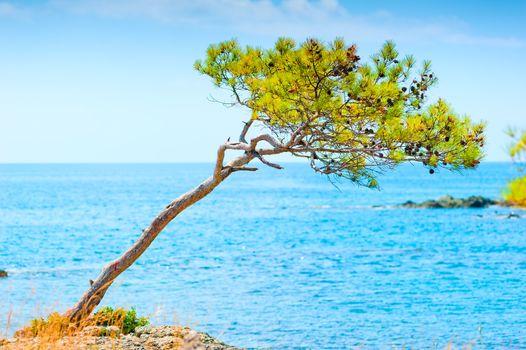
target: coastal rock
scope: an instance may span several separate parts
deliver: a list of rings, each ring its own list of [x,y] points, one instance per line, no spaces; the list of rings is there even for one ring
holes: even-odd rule
[[[168,337],[181,336],[181,334],[187,330],[187,328],[182,328],[170,326],[157,326],[145,325],[147,326],[137,327],[134,333],[138,336],[149,335],[156,338],[164,337]]]
[[[8,275],[7,271],[0,269],[0,278],[7,278],[8,276]]]
[[[116,329],[110,330],[109,327],[87,327],[75,336],[67,336],[50,342],[50,340],[45,338],[17,338],[6,341],[0,339],[0,350],[23,349],[77,349],[122,350],[126,349],[143,350],[164,350],[170,349],[193,350],[242,350],[228,345],[216,339],[205,333],[198,332],[185,327],[169,326],[151,326],[137,327],[134,333],[123,335]]]
[[[122,331],[118,328],[120,327],[112,326],[88,326],[90,327],[85,327],[81,332],[80,334],[84,336],[110,336],[114,337],[120,335]]]
[[[140,337],[143,334],[150,334],[154,331],[154,327],[150,325],[148,325],[144,326],[136,327],[134,333],[135,335]]]
[[[500,203],[495,200],[481,196],[472,196],[465,198],[457,198],[447,195],[434,200],[428,200],[420,203],[416,203],[412,201],[408,201],[400,205],[401,207],[406,208],[484,208]]]
[[[89,326],[82,329],[83,330],[79,333],[83,336],[99,336],[101,333],[101,327],[99,326]]]

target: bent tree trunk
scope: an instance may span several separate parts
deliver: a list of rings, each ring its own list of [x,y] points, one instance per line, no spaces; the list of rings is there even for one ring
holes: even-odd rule
[[[299,134],[295,133],[289,142],[285,145],[279,142],[271,136],[267,134],[260,135],[247,142],[245,137],[254,120],[246,122],[238,142],[232,142],[228,141],[219,147],[213,175],[207,179],[198,186],[175,199],[158,214],[131,247],[115,260],[106,265],[94,281],[90,280],[90,286],[73,308],[67,310],[64,316],[68,318],[70,322],[80,324],[82,320],[90,316],[93,311],[100,303],[106,292],[118,276],[134,263],[146,250],[165,227],[180,213],[209,194],[223,181],[235,171],[254,171],[258,169],[244,166],[256,157],[264,164],[277,169],[283,169],[278,165],[270,162],[263,157],[290,151]],[[225,167],[223,164],[226,150],[237,150],[244,151],[243,155],[232,160]],[[260,141],[264,141],[271,145],[271,148],[261,149],[255,149]]]
[[[281,146],[268,135],[262,135],[251,140],[250,144],[244,142],[244,134],[242,134],[243,142],[227,142],[219,147],[214,174],[195,188],[177,198],[164,208],[153,220],[134,244],[118,258],[105,266],[95,280],[90,282],[90,287],[82,296],[75,306],[67,311],[65,315],[72,323],[79,323],[90,315],[100,302],[108,289],[117,277],[135,262],[144,252],[161,232],[178,214],[210,193],[223,181],[235,171],[256,171],[256,168],[243,167],[256,157],[265,164],[277,168],[282,168],[265,160],[262,155],[275,154],[282,152]],[[224,154],[227,149],[245,151],[244,155],[238,157],[223,166]],[[257,143],[264,140],[278,147],[255,151]]]
[[[221,177],[217,179],[210,177],[197,187],[174,200],[159,213],[134,244],[118,258],[104,267],[97,279],[92,282],[90,280],[91,285],[74,307],[67,312],[67,316],[74,322],[78,322],[91,314],[104,296],[107,290],[116,278],[136,261],[150,245],[164,228],[171,221],[181,212],[207,195],[221,182],[231,173],[231,170],[225,170],[221,172]]]

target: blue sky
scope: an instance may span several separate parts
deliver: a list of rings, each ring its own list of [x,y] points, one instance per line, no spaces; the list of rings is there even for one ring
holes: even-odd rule
[[[431,98],[443,97],[452,104],[457,112],[488,122],[487,160],[507,160],[506,147],[509,142],[503,131],[510,125],[526,128],[525,93],[526,23],[526,1],[380,1],[294,0],[282,1],[230,0],[94,0],[0,1],[0,162],[200,162],[213,160],[218,144],[239,134],[241,123],[249,114],[247,110],[227,108],[207,100],[211,96],[222,96],[208,80],[192,69],[194,59],[202,58],[208,44],[235,37],[243,44],[270,46],[278,36],[290,36],[300,41],[312,36],[328,40],[341,35],[349,42],[357,43],[362,57],[370,55],[387,39],[393,39],[402,53],[412,53],[419,59],[431,59],[440,81]]]

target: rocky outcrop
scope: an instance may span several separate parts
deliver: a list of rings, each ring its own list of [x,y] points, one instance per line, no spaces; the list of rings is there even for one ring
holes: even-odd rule
[[[182,328],[167,326],[160,326],[156,327],[147,325],[149,326],[138,327],[132,336],[128,335],[123,337],[123,347],[127,349],[130,346],[136,346],[137,343],[143,344],[146,349],[168,349],[179,348],[187,350],[193,349],[212,350],[238,350],[240,349],[228,345],[216,339],[205,333],[198,332],[187,328]]]
[[[23,349],[75,349],[122,350],[126,349],[143,350],[164,350],[170,349],[193,350],[242,350],[228,345],[216,339],[205,333],[198,332],[187,328],[172,326],[152,326],[136,327],[135,332],[123,336],[118,329],[111,329],[107,327],[92,326],[86,328],[74,336],[68,336],[53,340],[45,338],[17,338],[6,340],[0,339],[0,350]]]
[[[0,269],[0,278],[7,278],[8,276],[8,275],[7,271]]]
[[[400,205],[400,207],[407,208],[484,208],[488,207],[492,205],[500,204],[498,201],[488,198],[480,196],[471,196],[467,198],[456,198],[448,195],[435,200],[428,200],[420,203],[416,203],[412,201],[408,201]]]

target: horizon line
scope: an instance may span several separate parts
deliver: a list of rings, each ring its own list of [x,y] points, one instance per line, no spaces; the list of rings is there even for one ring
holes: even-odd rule
[[[157,162],[145,162],[141,161],[137,162],[130,162],[116,161],[110,162],[102,161],[100,162],[0,162],[0,166],[9,165],[165,165],[186,164],[205,165],[215,164],[215,161],[183,161],[163,162],[165,161]],[[512,160],[490,160],[486,161],[481,161],[480,165],[481,164],[490,163],[523,163],[521,162],[515,162]],[[307,164],[307,163],[300,161],[284,161],[280,164]],[[398,165],[406,164],[417,165],[420,163],[416,162],[404,162]]]

